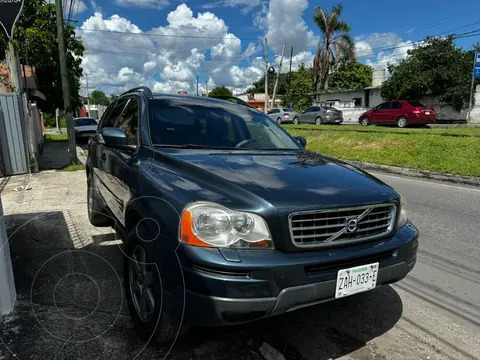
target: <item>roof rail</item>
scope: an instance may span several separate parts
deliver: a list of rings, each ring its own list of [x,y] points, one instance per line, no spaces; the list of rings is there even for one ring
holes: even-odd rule
[[[138,92],[142,92],[148,97],[152,97],[153,95],[150,89],[150,88],[143,86],[139,87],[137,87],[129,90],[120,95],[122,96],[131,93]]]

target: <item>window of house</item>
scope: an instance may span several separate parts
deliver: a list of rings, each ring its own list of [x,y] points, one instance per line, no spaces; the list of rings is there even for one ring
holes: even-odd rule
[[[354,106],[357,107],[362,107],[362,98],[355,98],[351,99],[354,101]]]

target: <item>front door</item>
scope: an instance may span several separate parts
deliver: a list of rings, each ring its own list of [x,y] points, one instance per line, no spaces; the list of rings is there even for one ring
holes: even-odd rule
[[[377,124],[386,124],[390,122],[391,120],[391,115],[390,113],[392,105],[392,102],[386,102],[377,106],[376,111],[372,112],[371,116],[371,122]]]
[[[103,154],[106,163],[104,175],[106,179],[105,183],[108,193],[108,205],[110,209],[122,225],[125,225],[125,209],[127,204],[131,197],[130,185],[127,179],[135,179],[131,172],[131,160],[134,155],[134,152],[116,149],[105,146]],[[121,114],[114,123],[114,127],[123,129],[129,139],[129,144],[138,146],[138,133],[139,106],[138,101],[135,97],[131,97],[128,101]]]

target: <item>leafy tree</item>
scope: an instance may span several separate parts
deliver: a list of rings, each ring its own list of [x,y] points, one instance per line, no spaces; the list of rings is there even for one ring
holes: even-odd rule
[[[208,95],[211,96],[232,96],[233,94],[229,89],[224,86],[220,86],[213,89]]]
[[[283,95],[287,93],[288,87],[288,73],[281,73],[279,79],[277,90],[277,95]],[[251,94],[258,93],[265,93],[265,74],[259,80],[253,83],[253,87],[247,89],[247,93]],[[270,72],[268,75],[268,86],[269,94],[273,94],[274,87],[275,81],[277,74],[276,72]]]
[[[110,99],[109,98],[103,91],[99,90],[95,90],[91,93],[90,97],[90,101],[92,104],[99,105],[107,105],[110,103]]]
[[[328,88],[328,81],[329,75],[332,69],[336,69],[341,62],[353,61],[355,58],[355,47],[353,39],[350,33],[350,25],[344,21],[340,20],[343,10],[342,3],[332,7],[332,11],[326,11],[319,6],[316,6],[313,18],[314,23],[319,27],[321,33],[321,37],[314,60],[314,85],[317,92],[322,92]]]
[[[356,61],[350,61],[341,64],[337,70],[330,75],[329,84],[329,90],[336,90],[361,89],[368,87],[372,85],[372,74],[373,70],[372,67],[363,64]]]
[[[386,99],[395,99],[418,100],[427,95],[435,96],[441,101],[453,106],[457,111],[469,102],[473,61],[473,51],[465,51],[455,45],[452,38],[435,38],[431,37],[426,39],[424,44],[416,49],[408,51],[408,57],[396,65],[389,65],[388,70],[392,75],[382,86],[382,97]],[[478,43],[475,48],[480,49]]]
[[[292,79],[291,84],[290,91],[284,98],[284,105],[288,107],[291,102],[295,110],[298,111],[302,110],[308,107],[312,104],[312,95],[310,94],[308,89],[312,89],[313,82],[312,69],[307,67],[302,63],[296,72],[292,72]]]
[[[57,35],[55,4],[48,4],[46,0],[27,0],[14,32],[14,44],[22,59],[28,59],[28,64],[35,67],[39,89],[46,97],[46,101],[38,99],[39,107],[45,112],[54,114],[56,108],[64,109],[61,81]],[[75,37],[75,27],[65,24],[65,37],[67,52],[67,66],[70,85],[72,105],[73,109],[82,105],[79,94],[80,84],[80,76],[82,75],[81,60],[84,50],[82,42]],[[7,44],[5,40],[0,42],[0,59],[4,57]]]

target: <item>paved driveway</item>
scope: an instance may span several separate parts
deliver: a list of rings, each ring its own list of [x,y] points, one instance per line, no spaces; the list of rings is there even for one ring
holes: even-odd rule
[[[423,237],[417,266],[406,280],[397,285],[379,288],[371,292],[308,308],[248,325],[225,328],[194,328],[170,347],[144,346],[134,334],[123,296],[121,243],[110,229],[93,228],[88,222],[86,211],[86,184],[84,171],[76,172],[46,172],[34,175],[30,181],[31,190],[24,192],[11,191],[18,185],[24,185],[24,177],[12,178],[4,187],[2,195],[5,210],[18,296],[17,309],[0,323],[0,359],[43,359],[163,359],[167,353],[174,359],[332,359],[480,359],[479,331],[480,293],[479,237],[476,224],[479,217],[480,190],[459,188],[386,176],[382,178],[397,187],[410,201],[411,217],[419,226]]]

